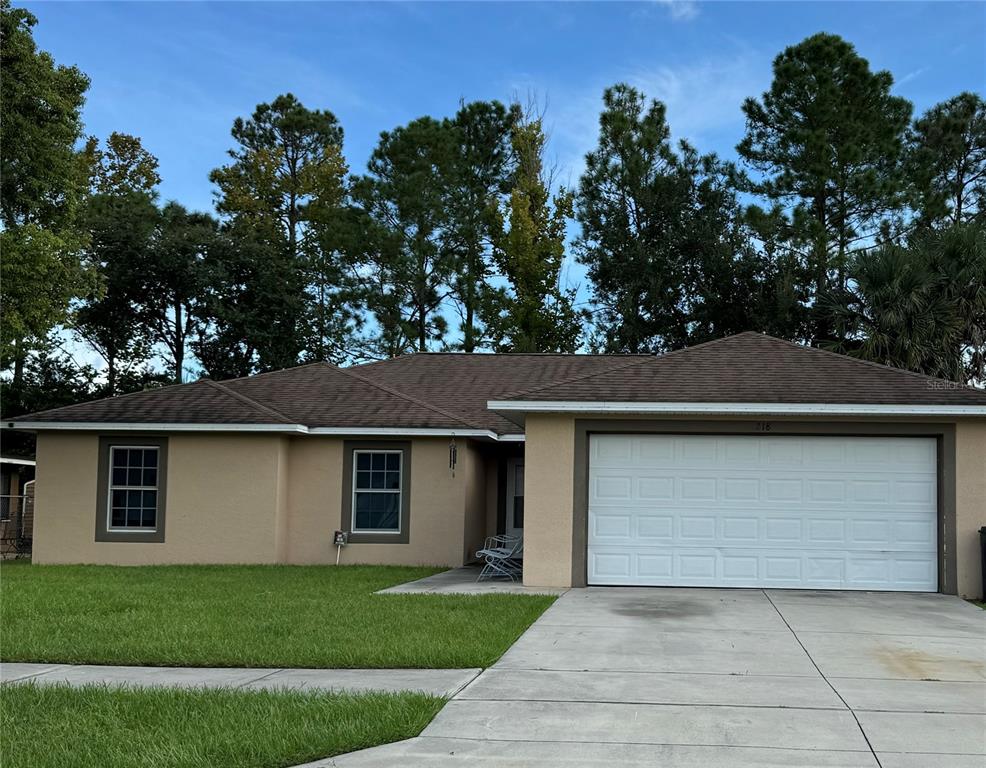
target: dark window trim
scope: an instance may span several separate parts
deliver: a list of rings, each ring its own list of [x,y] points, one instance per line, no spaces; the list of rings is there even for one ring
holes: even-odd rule
[[[411,441],[372,441],[346,440],[343,444],[344,455],[340,530],[349,533],[349,542],[373,544],[381,543],[402,544],[409,544],[411,483]],[[355,451],[400,451],[402,455],[401,460],[401,484],[400,531],[395,533],[352,532],[352,514],[354,469],[353,464]]]
[[[163,543],[165,539],[168,439],[162,436],[149,436],[128,435],[124,436],[99,436],[99,451],[95,531],[95,542]],[[108,493],[110,474],[110,448],[126,446],[149,446],[158,448],[158,478],[156,527],[155,531],[127,530],[109,528]]]

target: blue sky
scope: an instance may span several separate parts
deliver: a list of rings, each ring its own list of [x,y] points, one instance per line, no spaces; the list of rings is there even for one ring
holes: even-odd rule
[[[549,155],[562,183],[575,184],[585,152],[594,146],[602,88],[626,80],[666,103],[673,134],[691,139],[700,149],[731,157],[744,128],[740,105],[745,97],[762,93],[770,84],[772,59],[781,49],[819,31],[841,34],[875,67],[893,72],[896,93],[910,99],[918,112],[963,90],[986,91],[986,3],[912,2],[656,2],[504,3],[164,2],[49,2],[24,4],[39,17],[35,39],[61,63],[77,65],[93,79],[84,114],[87,132],[103,138],[114,130],[138,135],[161,162],[161,196],[206,211],[213,205],[208,172],[225,161],[231,121],[288,90],[310,107],[332,109],[345,128],[345,153],[352,171],[361,173],[380,132],[425,114],[440,116],[454,113],[460,100],[525,98],[533,93],[547,106],[546,123],[550,133]],[[571,264],[567,280],[584,288],[580,267]]]
[[[136,134],[161,161],[162,196],[203,210],[212,207],[208,170],[224,162],[232,120],[282,92],[293,91],[306,105],[335,111],[346,131],[345,153],[353,171],[362,171],[379,133],[426,113],[437,116],[453,113],[460,99],[509,98],[534,92],[546,103],[551,153],[563,182],[577,180],[583,153],[593,146],[602,87],[624,79],[667,103],[671,129],[704,149],[730,156],[744,129],[739,103],[769,86],[771,60],[782,48],[818,31],[836,32],[851,41],[875,68],[887,68],[896,76],[896,92],[912,100],[919,111],[966,88],[986,92],[986,3],[852,2],[426,3],[330,3],[46,2],[25,4],[39,17],[36,40],[61,63],[77,65],[93,79],[84,114],[87,131],[101,137],[114,130]]]

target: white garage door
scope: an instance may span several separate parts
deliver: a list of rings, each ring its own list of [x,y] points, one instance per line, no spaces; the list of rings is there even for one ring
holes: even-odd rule
[[[937,590],[937,500],[936,441],[924,438],[667,435],[591,435],[590,442],[588,518],[588,580],[590,584],[817,588],[933,591]]]

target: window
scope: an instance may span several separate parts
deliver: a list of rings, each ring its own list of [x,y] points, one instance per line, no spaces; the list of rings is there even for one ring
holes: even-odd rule
[[[401,533],[401,526],[403,452],[398,450],[383,451],[355,450],[354,455],[352,514],[352,532]]]
[[[155,531],[157,526],[159,449],[153,446],[110,446],[110,465],[108,525],[109,530],[122,530]]]
[[[168,451],[168,437],[155,435],[105,435],[99,437],[99,453],[95,524],[95,542],[161,543],[165,542]]]

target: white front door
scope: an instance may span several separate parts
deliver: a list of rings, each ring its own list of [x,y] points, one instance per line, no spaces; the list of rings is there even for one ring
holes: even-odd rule
[[[523,533],[524,505],[524,466],[523,459],[509,459],[507,463],[506,508],[506,517],[505,532],[509,535],[519,535]]]
[[[933,591],[937,590],[937,442],[932,438],[729,435],[623,435],[590,435],[588,518],[588,584],[816,588]]]

